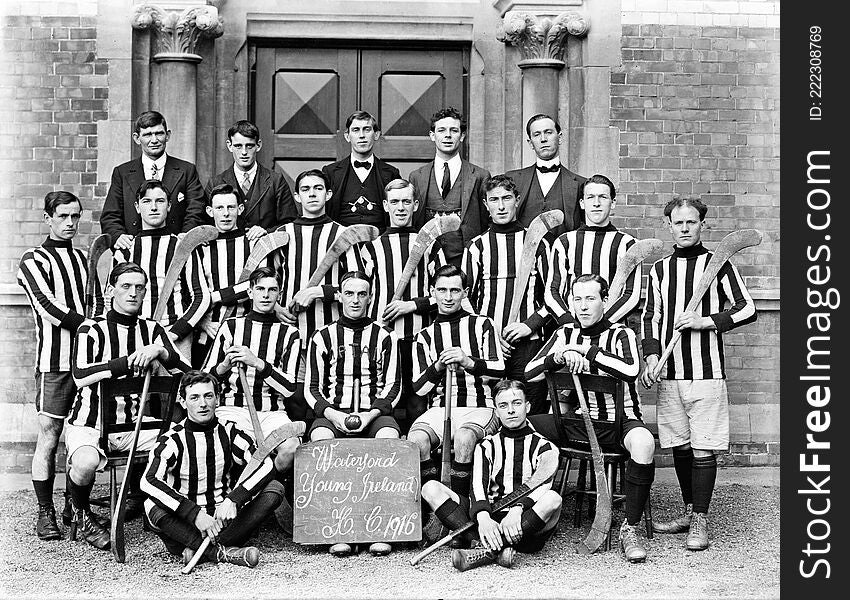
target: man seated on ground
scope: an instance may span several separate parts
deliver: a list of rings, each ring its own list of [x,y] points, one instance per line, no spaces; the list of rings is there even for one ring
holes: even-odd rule
[[[179,389],[179,403],[186,411],[186,418],[172,426],[157,442],[151,453],[141,488],[150,497],[145,502],[145,510],[152,525],[170,553],[179,556],[187,564],[206,536],[214,540],[203,553],[202,560],[254,567],[259,563],[259,550],[253,546],[240,547],[277,507],[283,499],[283,485],[273,479],[275,472],[272,460],[268,457],[238,485],[234,485],[256,449],[249,435],[234,422],[218,419],[215,413],[221,391],[218,381],[208,373],[192,369],[182,377]]]
[[[620,438],[611,430],[597,431],[598,440],[603,451],[608,447],[618,451],[621,445],[630,455],[625,472],[625,517],[620,530],[619,539],[625,558],[631,562],[644,562],[647,553],[638,538],[636,529],[648,498],[655,471],[654,457],[655,443],[652,434],[642,421],[636,382],[640,370],[636,333],[621,323],[612,323],[603,317],[608,299],[608,283],[597,274],[586,274],[573,279],[571,291],[571,300],[576,320],[561,326],[527,366],[526,375],[529,381],[542,380],[547,371],[567,370],[572,373],[587,373],[611,376],[625,381],[624,413]],[[552,414],[532,416],[532,425],[545,437],[554,441],[587,444],[589,439],[583,426],[564,425],[569,440],[561,440]],[[588,394],[586,398],[591,419],[615,421],[614,400],[610,395],[604,395],[604,404],[600,405],[597,394]]]
[[[494,391],[495,411],[501,425],[500,429],[477,444],[474,451],[471,496],[460,495],[436,480],[429,481],[422,487],[422,497],[431,507],[442,524],[451,529],[458,529],[471,518],[477,522],[480,540],[483,547],[470,550],[455,549],[452,553],[452,564],[462,571],[496,561],[507,568],[513,565],[514,550],[527,553],[538,552],[554,532],[560,516],[561,496],[550,488],[559,462],[558,450],[530,426],[527,420],[530,403],[526,398],[524,383],[513,380],[503,380],[496,384]],[[545,475],[544,482],[526,497],[503,512],[493,513],[493,505],[528,482],[535,475]]]

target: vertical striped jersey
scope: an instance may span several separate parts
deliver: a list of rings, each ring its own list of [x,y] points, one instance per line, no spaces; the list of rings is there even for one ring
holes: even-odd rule
[[[207,288],[211,291],[218,291],[221,295],[221,303],[211,304],[209,315],[214,324],[220,323],[228,306],[236,306],[235,316],[243,316],[250,308],[247,292],[249,285],[248,281],[237,284],[238,279],[250,255],[253,245],[245,235],[244,230],[238,229],[230,232],[220,232],[217,239],[196,249],[197,261],[200,265]]]
[[[252,311],[245,316],[227,319],[217,333],[203,370],[210,372],[222,381],[222,404],[229,406],[245,406],[245,392],[240,381],[238,369],[234,367],[224,378],[215,373],[216,366],[224,361],[226,352],[233,344],[246,346],[259,358],[265,362],[265,368],[259,372],[254,367],[246,367],[246,374],[255,408],[259,411],[286,410],[282,399],[292,396],[295,390],[300,344],[297,328],[279,321],[274,314],[264,314]]]
[[[491,317],[499,333],[508,325],[509,312],[514,294],[514,286],[522,255],[526,232],[522,225],[515,221],[506,225],[491,224],[489,230],[471,240],[464,251],[461,268],[467,275],[470,286],[470,302],[475,313]],[[544,239],[538,247],[535,265],[523,294],[525,299],[520,306],[518,318],[532,329],[532,338],[539,338],[539,330],[548,316],[548,311],[540,300],[543,296],[548,263],[548,242]]]
[[[144,502],[148,515],[155,504],[187,521],[192,522],[202,510],[211,515],[225,498],[230,498],[239,508],[247,503],[275,475],[272,460],[268,456],[241,484],[237,484],[241,472],[256,449],[251,437],[232,422],[213,419],[209,424],[200,424],[187,419],[173,425],[166,433],[159,437],[149,456],[148,464],[141,482],[141,489],[149,498]]]
[[[415,245],[416,233],[415,228],[396,228],[390,227],[377,239],[362,245],[360,253],[364,271],[372,280],[372,288],[373,298],[369,314],[373,320],[378,321],[394,295],[396,285],[400,278],[406,263]],[[407,287],[399,298],[404,301],[414,301],[417,307],[414,312],[404,315],[387,324],[396,334],[399,339],[410,340],[424,327],[429,323],[430,302],[429,289],[429,265],[431,261],[429,248],[417,265]]]
[[[662,371],[661,378],[686,380],[725,378],[725,372],[722,333],[757,320],[755,305],[737,269],[731,263],[725,262],[695,311],[702,316],[710,316],[717,330],[686,330]],[[662,353],[674,335],[675,318],[684,311],[713,253],[700,244],[689,248],[675,248],[672,254],[654,263],[650,272],[647,298],[642,317],[643,324],[642,341],[644,356]],[[730,308],[722,309],[728,300]]]
[[[424,396],[436,391],[430,403],[431,407],[443,407],[445,400],[444,389],[445,371],[438,371],[434,365],[444,348],[460,347],[475,363],[473,369],[455,368],[454,379],[453,407],[493,407],[493,403],[490,382],[504,375],[505,363],[494,323],[489,317],[472,314],[459,310],[451,315],[438,314],[433,323],[416,335],[413,354],[413,385],[415,393]]]
[[[560,324],[573,321],[568,300],[569,289],[573,279],[584,274],[597,274],[604,278],[610,285],[616,273],[618,262],[636,240],[630,235],[620,231],[610,223],[606,226],[600,227],[583,225],[576,230],[562,234],[552,245],[550,266],[546,288],[545,302]],[[609,299],[605,314],[611,322],[621,322],[638,305],[640,298],[639,269],[635,269],[626,280],[621,297]]]
[[[74,335],[85,319],[85,293],[87,282],[87,260],[84,251],[72,247],[72,241],[56,241],[48,238],[39,246],[27,250],[21,258],[17,278],[18,284],[24,288],[31,306],[35,322],[37,346],[36,355],[36,369],[40,372],[67,372],[71,370]]]
[[[394,333],[365,317],[358,319],[350,319],[343,314],[339,320],[316,331],[310,341],[308,349],[304,392],[306,401],[320,418],[327,407],[331,407],[346,412],[353,412],[353,400],[354,380],[360,378],[360,410],[365,411],[375,408],[379,409],[382,415],[390,415],[399,399],[401,390],[401,375],[398,365],[398,340]]]
[[[527,423],[523,426],[514,430],[503,427],[494,434],[487,436],[476,445],[473,456],[470,492],[470,516],[474,519],[479,512],[491,512],[492,505],[528,482],[537,469],[542,455],[549,452],[557,453],[555,447]],[[543,483],[540,487],[545,490],[551,487],[551,480]]]
[[[68,420],[70,424],[80,426],[99,427],[100,381],[111,378],[122,378],[132,375],[127,358],[138,349],[151,344],[162,346],[167,352],[167,357],[160,362],[166,369],[177,368],[185,372],[191,368],[172,343],[170,338],[161,325],[153,321],[125,315],[110,309],[105,316],[96,318],[93,323],[83,325],[78,331],[76,338],[76,351],[73,369],[73,376],[78,389]],[[134,421],[137,416],[139,396],[133,393],[129,398],[117,397],[104,410],[110,423],[122,424]]]
[[[621,323],[611,323],[605,318],[588,328],[583,328],[576,322],[563,325],[558,329],[526,367],[525,374],[528,382],[543,380],[546,371],[559,370],[563,367],[555,362],[555,353],[567,345],[577,345],[586,348],[585,358],[590,362],[590,374],[611,376],[624,381],[624,411],[626,419],[641,419],[640,401],[636,385],[636,381],[640,371],[637,337],[634,331]],[[588,408],[592,419],[615,421],[614,399],[611,395],[600,392],[587,393]],[[579,402],[572,391],[570,403],[575,409]]]

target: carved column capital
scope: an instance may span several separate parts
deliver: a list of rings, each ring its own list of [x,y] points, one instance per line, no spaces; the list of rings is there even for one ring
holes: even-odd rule
[[[154,60],[186,60],[192,62],[200,62],[201,58],[195,51],[201,38],[213,39],[222,36],[224,24],[216,6],[206,5],[190,7],[182,11],[168,11],[149,3],[142,3],[133,7],[131,14],[131,24],[134,29],[141,30],[150,29],[154,32],[155,42],[155,51]]]
[[[590,26],[587,18],[575,12],[563,12],[553,19],[546,17],[539,17],[530,13],[517,11],[510,11],[505,14],[500,32],[497,38],[504,43],[514,45],[520,49],[523,59],[518,66],[523,67],[533,65],[560,68],[564,66],[563,56],[568,34],[578,37],[585,36]]]

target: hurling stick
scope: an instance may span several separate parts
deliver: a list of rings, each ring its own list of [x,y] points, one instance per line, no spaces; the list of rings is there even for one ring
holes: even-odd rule
[[[717,247],[707,265],[690,300],[685,308],[685,312],[695,311],[724,264],[736,253],[745,248],[759,245],[764,235],[757,229],[744,229],[729,234],[723,238]],[[659,359],[655,369],[652,373],[652,382],[657,380],[664,365],[672,353],[681,338],[681,331],[676,331]]]
[[[447,365],[445,375],[445,392],[444,396],[445,404],[441,465],[441,475],[440,482],[449,487],[451,483],[451,436],[452,426],[451,407],[453,400],[455,370],[454,365]]]
[[[98,263],[103,253],[111,247],[111,235],[103,233],[97,236],[92,242],[89,249],[88,258],[88,269],[85,302],[85,314],[86,318],[92,318],[97,312],[97,299],[103,300],[103,296],[96,297],[98,277],[98,273],[97,269]]]
[[[517,268],[513,291],[512,300],[509,312],[508,323],[513,323],[517,322],[521,305],[526,299],[526,290],[531,273],[536,266],[536,260],[539,244],[550,230],[562,224],[564,220],[564,215],[562,211],[557,209],[544,212],[533,219],[525,234],[522,253]]]
[[[241,483],[258,468],[274,449],[288,438],[302,435],[306,429],[306,424],[301,420],[282,425],[272,432],[255,451],[243,470],[239,482]],[[211,537],[204,537],[199,547],[195,552],[190,560],[181,570],[181,574],[190,574],[197,564],[211,542]]]
[[[610,283],[608,293],[609,305],[619,299],[623,292],[627,280],[635,269],[639,267],[649,256],[661,253],[664,245],[661,240],[654,238],[638,240],[620,257],[617,263],[616,272]]]
[[[240,365],[238,368],[239,381],[243,389],[243,397],[249,413],[255,438],[258,441],[264,439],[262,428],[258,417],[256,408],[254,404],[253,398],[245,367]]]

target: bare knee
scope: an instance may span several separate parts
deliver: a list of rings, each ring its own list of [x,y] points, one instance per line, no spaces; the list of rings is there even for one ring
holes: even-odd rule
[[[642,428],[636,428],[629,431],[624,440],[624,444],[634,462],[640,464],[649,464],[653,462],[655,451],[655,441],[653,436],[649,430]]]
[[[324,440],[335,439],[335,435],[333,431],[325,427],[318,427],[311,432],[310,437],[310,441],[320,441]]]
[[[439,506],[445,502],[449,497],[446,487],[443,484],[436,480],[430,480],[422,486],[421,494],[423,499],[433,508]]]
[[[559,493],[552,490],[547,490],[535,504],[534,509],[544,520],[548,520],[553,515],[560,511],[562,504],[562,499]]]
[[[100,462],[100,456],[95,448],[84,446],[77,449],[69,460],[71,467],[71,476],[75,483],[85,485],[92,481],[94,477]]]
[[[478,440],[478,436],[474,430],[464,427],[459,427],[455,434],[454,443],[455,458],[457,462],[470,462],[472,458],[475,446]]]
[[[411,430],[408,434],[408,440],[416,444],[419,449],[420,460],[426,460],[430,457],[431,451],[431,445],[430,436],[424,431],[416,429],[417,430]]]
[[[299,444],[299,439],[294,437],[286,440],[277,447],[277,454],[274,461],[277,472],[289,471],[293,465],[295,452]]]
[[[388,439],[398,439],[399,435],[398,431],[392,427],[384,427],[376,431],[375,438]]]

